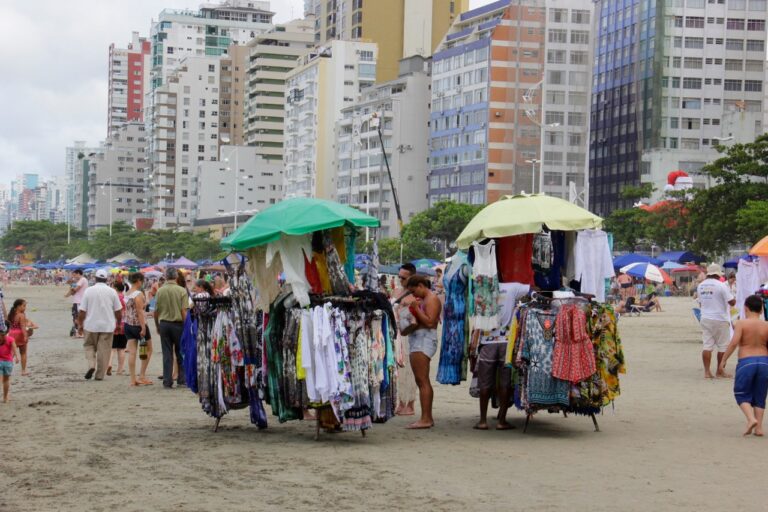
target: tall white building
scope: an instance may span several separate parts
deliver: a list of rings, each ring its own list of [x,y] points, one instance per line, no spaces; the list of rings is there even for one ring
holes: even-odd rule
[[[190,227],[194,210],[194,200],[197,196],[198,162],[205,160],[217,160],[219,144],[219,113],[220,59],[216,57],[187,57],[178,69],[168,77],[168,81],[153,92],[149,121],[151,127],[149,148],[151,189],[151,207],[155,228]]]
[[[282,163],[285,102],[285,80],[288,73],[298,65],[298,58],[308,53],[314,46],[314,18],[291,21],[255,38],[248,43],[249,54],[245,98],[245,140],[248,145],[256,147],[259,155],[266,159]]]
[[[66,182],[66,187],[65,222],[78,227],[82,226],[83,212],[83,206],[87,204],[87,199],[82,194],[83,184],[82,161],[78,158],[81,156],[84,158],[99,151],[99,147],[90,146],[84,141],[74,141],[72,146],[67,147],[65,151],[65,160],[64,175]]]
[[[249,216],[274,204],[282,198],[282,163],[266,160],[258,154],[257,148],[248,146],[233,146],[225,145],[221,147],[219,161],[200,161],[198,167],[199,183],[194,215],[196,227],[212,223],[218,224],[226,219],[233,223],[236,213],[241,223]]]
[[[151,63],[150,50],[151,44],[148,38],[140,37],[138,32],[133,32],[131,41],[126,48],[119,48],[113,43],[109,48],[108,99],[108,137],[122,125],[128,122],[143,121],[144,102],[145,96],[149,91],[149,71]]]
[[[343,204],[349,204],[379,219],[382,223],[381,234],[384,238],[399,236],[399,225],[388,172],[383,156],[381,140],[385,149],[403,219],[406,223],[417,213],[428,207],[427,180],[429,169],[427,140],[429,136],[429,123],[430,79],[427,61],[421,57],[415,56],[400,62],[400,78],[364,89],[359,101],[342,110],[342,119],[336,123],[336,172],[337,200]]]
[[[148,194],[146,149],[147,145],[145,127],[144,123],[132,122],[120,126],[105,143],[101,151],[89,159],[88,200],[88,213],[87,230],[92,231],[120,221],[134,226],[136,219],[149,217]]]
[[[334,130],[336,122],[341,119],[342,109],[353,104],[364,89],[373,85],[376,78],[376,64],[377,48],[374,43],[332,41],[327,45],[303,57],[299,66],[288,74],[286,86],[286,101],[284,143],[284,157],[285,171],[284,191],[285,197],[314,197],[335,199],[338,190],[334,181],[336,169],[333,163],[334,151]]]

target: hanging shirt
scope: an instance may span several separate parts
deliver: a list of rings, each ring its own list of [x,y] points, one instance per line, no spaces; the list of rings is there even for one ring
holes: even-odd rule
[[[496,240],[497,247],[496,252],[496,256],[499,275],[500,282],[514,282],[532,285],[534,284],[534,277],[532,264],[533,246],[533,234],[520,235],[500,238]]]
[[[266,254],[266,267],[271,266],[275,256],[279,253],[286,282],[290,285],[296,299],[303,308],[309,305],[309,294],[310,286],[305,273],[305,258],[312,254],[310,239],[309,235],[299,235],[297,236],[282,236],[278,241],[268,244]]]
[[[593,295],[598,302],[605,302],[605,280],[614,277],[613,261],[606,232],[600,230],[585,230],[578,233],[574,251],[575,263],[575,279],[581,282],[580,292]]]
[[[494,240],[490,240],[487,244],[483,245],[477,242],[473,242],[474,256],[473,270],[474,292],[474,324],[477,329],[489,330],[497,328],[499,324],[498,314],[499,308],[498,302],[499,288]]]
[[[740,259],[738,263],[736,278],[736,307],[739,312],[739,318],[745,318],[744,306],[744,302],[747,297],[755,293],[761,287],[760,265],[758,261],[750,261]]]
[[[513,319],[515,307],[518,301],[530,291],[530,285],[519,283],[501,283],[499,286],[499,328],[481,332],[479,341],[481,345],[497,343],[507,343],[508,339],[509,329]]]

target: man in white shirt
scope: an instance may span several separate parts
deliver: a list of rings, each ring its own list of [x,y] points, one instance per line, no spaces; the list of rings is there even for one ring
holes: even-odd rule
[[[705,378],[713,378],[710,368],[712,351],[717,347],[718,377],[730,377],[723,370],[719,369],[721,361],[730,341],[730,307],[735,305],[736,301],[727,283],[719,281],[723,274],[721,267],[717,264],[712,264],[707,267],[706,279],[697,286],[697,297],[701,307],[701,324],[703,336],[703,348],[702,357],[705,373]]]
[[[111,355],[113,335],[117,322],[121,321],[122,307],[117,292],[106,284],[108,277],[106,270],[101,269],[96,271],[95,277],[96,283],[85,291],[79,307],[78,318],[78,327],[85,332],[84,348],[89,367],[84,379],[90,379],[95,374],[95,380],[103,380]]]
[[[73,328],[70,333],[70,336],[75,337],[82,337],[82,332],[78,332],[77,328],[78,310],[85,292],[89,285],[87,280],[83,275],[83,270],[77,269],[72,272],[72,281],[74,282],[67,292],[65,297],[71,297],[72,309]]]

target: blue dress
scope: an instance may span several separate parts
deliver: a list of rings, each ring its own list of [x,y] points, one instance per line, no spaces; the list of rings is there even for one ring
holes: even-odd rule
[[[436,379],[439,383],[444,384],[458,385],[466,376],[462,369],[465,358],[467,343],[467,309],[468,273],[464,274],[464,269],[469,269],[469,263],[465,254],[458,251],[453,257],[450,267],[446,270],[445,301],[442,330],[442,340],[438,370]]]

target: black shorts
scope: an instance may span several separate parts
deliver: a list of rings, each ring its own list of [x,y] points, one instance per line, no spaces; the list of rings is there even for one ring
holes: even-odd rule
[[[114,334],[113,336],[112,349],[125,349],[127,345],[127,337],[123,334]]]
[[[139,340],[141,337],[141,327],[128,324],[124,324],[124,329],[126,338],[130,340],[130,339]],[[147,324],[145,331],[145,339],[150,340],[151,338],[151,333]]]
[[[633,286],[632,283],[621,283],[621,288],[625,288],[623,289],[629,288]]]

